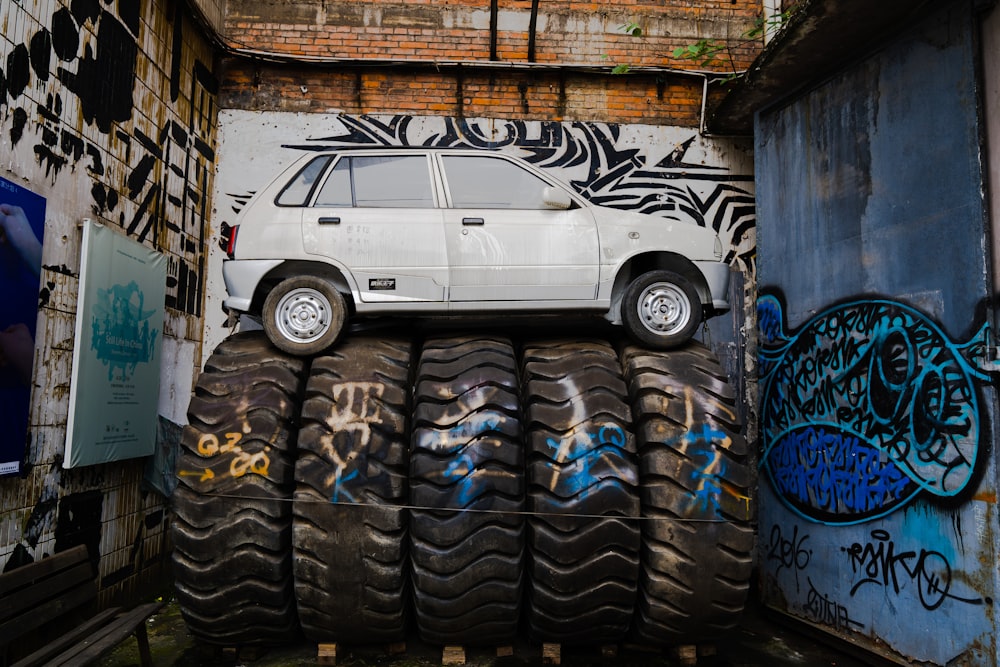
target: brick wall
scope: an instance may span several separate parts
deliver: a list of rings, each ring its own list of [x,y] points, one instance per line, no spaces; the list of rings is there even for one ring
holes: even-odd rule
[[[660,75],[594,76],[581,73],[546,71],[501,72],[470,68],[450,68],[443,70],[400,68],[374,70],[367,68],[326,68],[264,65],[233,58],[223,61],[220,100],[222,107],[252,110],[360,114],[399,111],[415,115],[476,116],[529,120],[580,120],[698,127],[701,109],[702,79],[668,74]]]
[[[741,38],[761,9],[760,3],[746,0],[671,3],[667,5],[641,0],[597,3],[548,1],[540,4],[533,34],[530,0],[498,0],[495,16],[488,0],[451,0],[433,5],[422,0],[324,3],[315,0],[242,2],[229,5],[222,39],[235,55],[223,63],[222,106],[246,109],[370,113],[402,110],[413,114],[488,115],[501,118],[630,122],[698,127],[704,79],[693,71],[702,69],[723,74],[747,67],[761,45]],[[707,65],[671,55],[675,47],[685,47],[705,38],[730,47]],[[627,35],[622,27],[632,22],[642,29],[642,37]],[[610,75],[614,65],[629,65],[628,74]]]

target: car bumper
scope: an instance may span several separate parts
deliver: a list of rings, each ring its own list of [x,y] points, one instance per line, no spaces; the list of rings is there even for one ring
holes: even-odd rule
[[[228,295],[222,304],[226,309],[244,312],[249,312],[253,298],[260,281],[272,270],[284,262],[281,260],[224,260],[223,265],[223,277]]]
[[[694,262],[706,280],[711,298],[711,308],[718,313],[729,311],[731,307],[729,300],[730,267],[726,264],[721,262]]]

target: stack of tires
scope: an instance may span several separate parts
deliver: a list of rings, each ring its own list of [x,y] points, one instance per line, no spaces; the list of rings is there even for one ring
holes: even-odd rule
[[[752,567],[754,475],[726,376],[708,350],[695,342],[680,350],[656,351],[594,339],[515,340],[495,335],[438,336],[418,341],[355,336],[311,360],[292,357],[275,350],[260,331],[227,338],[209,359],[191,402],[173,504],[174,569],[178,599],[190,631],[206,642],[229,645],[284,642],[302,635],[316,643],[388,643],[405,639],[414,628],[425,642],[444,645],[504,645],[523,635],[538,643],[607,644],[628,641],[655,647],[711,639],[737,622],[745,601]]]

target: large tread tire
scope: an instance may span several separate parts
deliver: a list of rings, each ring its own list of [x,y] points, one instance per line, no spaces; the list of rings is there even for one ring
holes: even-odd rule
[[[184,428],[178,465],[179,484],[172,498],[173,515],[172,532],[175,587],[181,611],[193,635],[207,642],[231,646],[285,642],[298,636],[298,624],[292,589],[291,539],[291,502],[296,418],[304,377],[304,362],[274,349],[262,332],[235,334],[219,344],[199,378],[188,411],[189,425]]]
[[[432,643],[476,645],[510,643],[516,636],[520,613],[524,542],[524,484],[516,361],[511,343],[507,339],[485,336],[431,338],[424,344],[417,373],[410,464],[411,501],[410,550],[416,619],[422,640]]]
[[[663,645],[713,640],[738,622],[749,590],[754,542],[752,493],[755,475],[736,413],[736,401],[726,375],[709,349],[693,342],[680,351],[658,352],[631,346],[623,348],[622,359],[629,385],[640,450],[640,474],[643,523],[642,574],[635,630],[637,639],[644,644]]]
[[[406,340],[351,337],[326,356],[313,359],[301,415],[294,501],[293,543],[295,591],[301,625],[307,638],[318,643],[341,642],[361,644],[394,642],[404,639],[408,622],[407,603],[406,519],[409,379],[411,344]]]
[[[529,516],[529,587],[527,617],[530,634],[538,641],[583,644],[614,643],[626,638],[633,616],[639,570],[640,539],[638,481],[635,440],[631,430],[631,416],[618,356],[607,343],[595,340],[554,340],[527,344],[523,351],[522,383],[526,406],[525,426],[527,433],[527,497]]]

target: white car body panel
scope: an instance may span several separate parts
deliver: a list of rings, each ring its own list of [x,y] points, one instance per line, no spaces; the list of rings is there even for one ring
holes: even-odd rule
[[[595,299],[599,274],[598,259],[599,255],[597,231],[591,214],[587,209],[562,210],[446,209],[444,213],[449,266],[449,301],[514,301]]]
[[[448,263],[441,209],[390,208],[339,208],[313,207],[304,209],[301,226],[303,245],[309,255],[329,259],[351,269],[357,286],[356,300],[366,303],[418,302],[422,301],[441,302],[445,300],[445,290],[448,283]],[[320,224],[323,219],[340,221]]]

